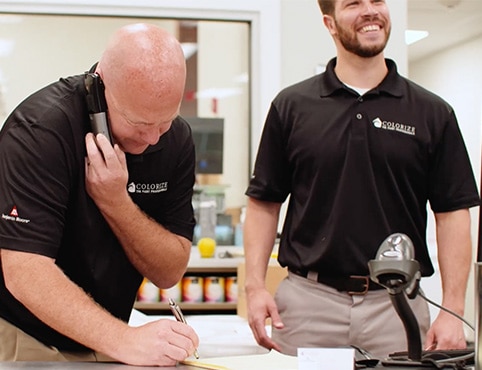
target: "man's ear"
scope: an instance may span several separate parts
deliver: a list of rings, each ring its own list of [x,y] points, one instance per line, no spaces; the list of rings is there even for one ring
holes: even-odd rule
[[[335,21],[333,17],[329,15],[323,15],[323,21],[325,26],[328,30],[332,36],[336,34],[336,30]]]

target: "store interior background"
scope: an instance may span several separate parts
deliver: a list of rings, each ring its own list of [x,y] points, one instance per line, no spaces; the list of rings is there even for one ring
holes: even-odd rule
[[[234,210],[244,206],[246,201],[244,196],[263,123],[270,101],[281,88],[309,77],[321,69],[335,53],[333,43],[323,24],[316,0],[233,0],[228,2],[220,0],[134,1],[119,0],[73,1],[64,5],[60,0],[20,2],[0,0],[0,113],[1,121],[28,94],[60,77],[84,72],[97,60],[110,34],[120,25],[150,18],[180,36],[179,18],[187,24],[198,19],[195,51],[197,78],[194,82],[199,95],[187,95],[186,109],[202,117],[223,118],[224,124],[223,175],[201,176],[202,183],[225,185],[224,207]],[[480,181],[482,108],[482,0],[387,0],[391,10],[393,29],[386,55],[396,61],[402,74],[443,97],[454,107],[472,162],[476,178]],[[441,296],[439,279],[438,275],[423,282],[426,295],[439,303]],[[404,43],[406,29],[429,30],[430,36],[410,46]],[[473,277],[472,273],[467,298],[466,319],[474,321]],[[472,210],[474,258],[478,236],[478,208]],[[428,240],[435,264],[436,256],[433,220],[431,220]],[[189,32],[183,36],[189,42]]]

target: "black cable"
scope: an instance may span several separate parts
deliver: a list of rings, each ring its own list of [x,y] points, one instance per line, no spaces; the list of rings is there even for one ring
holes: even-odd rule
[[[440,359],[434,360],[438,363],[451,363],[455,361],[463,361],[472,359],[474,355],[474,352],[469,352],[471,353],[467,353],[467,354],[449,358],[445,359]]]
[[[454,316],[464,322],[468,327],[474,331],[475,331],[475,328],[466,320],[461,316],[450,310],[440,305],[426,297],[419,289],[418,294],[418,295],[428,302],[429,303],[446,312]]]

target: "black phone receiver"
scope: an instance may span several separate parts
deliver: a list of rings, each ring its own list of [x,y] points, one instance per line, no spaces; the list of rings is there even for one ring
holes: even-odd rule
[[[84,76],[84,82],[87,93],[86,98],[91,125],[91,129],[95,136],[99,133],[102,133],[110,142],[113,146],[113,140],[110,129],[107,113],[107,105],[104,92],[105,88],[101,77],[96,73],[86,72]]]

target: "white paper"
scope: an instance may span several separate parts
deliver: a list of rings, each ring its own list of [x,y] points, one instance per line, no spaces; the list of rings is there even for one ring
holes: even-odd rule
[[[255,340],[247,320],[236,315],[218,314],[220,315],[185,315],[187,323],[195,330],[199,337],[200,341],[198,352],[203,359],[210,357],[219,357],[244,355],[265,354],[268,350],[258,345]],[[175,320],[174,315],[157,316],[159,315],[147,315],[134,309],[129,320],[129,325],[134,326],[139,326],[149,322],[161,319],[166,319]],[[270,325],[267,331],[270,332]]]
[[[298,369],[301,370],[354,370],[354,348],[298,348]]]

